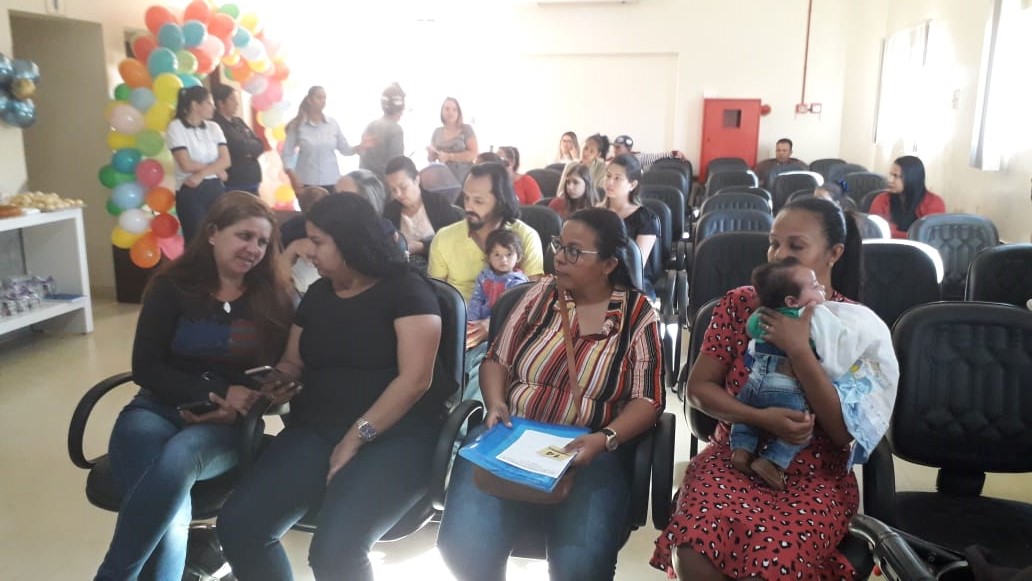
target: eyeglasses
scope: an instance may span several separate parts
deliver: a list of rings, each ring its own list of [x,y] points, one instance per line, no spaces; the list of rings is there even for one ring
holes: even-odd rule
[[[571,245],[563,245],[559,237],[553,236],[550,242],[550,247],[554,255],[558,255],[562,250],[570,264],[576,264],[582,254],[599,254],[599,251],[587,250],[581,249],[580,247]]]

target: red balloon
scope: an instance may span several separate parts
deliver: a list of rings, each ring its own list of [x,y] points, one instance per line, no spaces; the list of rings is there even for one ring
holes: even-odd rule
[[[164,178],[164,170],[161,164],[157,161],[153,159],[147,159],[138,163],[135,171],[137,180],[140,184],[147,188],[153,188],[159,185]]]
[[[163,25],[170,22],[178,24],[176,17],[171,10],[164,6],[158,5],[153,5],[146,10],[145,15],[145,22],[148,29],[152,34],[156,36]]]
[[[209,33],[225,41],[230,40],[236,28],[236,22],[228,14],[218,13],[211,16],[207,24],[207,28]]]
[[[132,46],[133,57],[137,59],[142,63],[146,63],[149,55],[158,45],[154,37],[148,34],[141,34],[133,39],[131,47]]]
[[[150,227],[151,231],[156,238],[169,238],[174,236],[178,233],[180,226],[178,219],[170,214],[164,213],[160,213],[151,220]]]
[[[145,269],[152,268],[157,265],[161,257],[160,251],[154,234],[145,234],[134,243],[130,249],[130,259],[137,267]]]
[[[211,8],[208,3],[202,0],[196,0],[188,4],[184,12],[183,20],[186,21],[193,20],[197,20],[207,25],[211,16]]]
[[[274,79],[281,82],[286,80],[290,73],[289,67],[283,62],[274,62],[274,71],[271,76]]]
[[[197,73],[202,74],[209,74],[215,70],[215,62],[207,52],[195,47],[187,49],[190,53],[194,55],[197,60]]]

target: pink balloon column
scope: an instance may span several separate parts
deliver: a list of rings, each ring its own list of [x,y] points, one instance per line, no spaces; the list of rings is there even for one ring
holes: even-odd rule
[[[268,37],[258,16],[252,13],[242,13],[237,5],[230,3],[220,5],[204,0],[194,0],[180,13],[162,5],[152,5],[145,10],[144,22],[149,33],[139,35],[131,41],[133,57],[122,61],[118,68],[123,82],[114,89],[114,97],[104,112],[111,129],[107,136],[107,145],[112,151],[111,163],[101,168],[98,175],[100,182],[113,191],[107,206],[108,212],[119,220],[111,235],[113,245],[129,250],[131,260],[140,268],[150,268],[158,263],[161,253],[172,260],[182,253],[183,241],[174,212],[173,161],[164,141],[164,132],[173,118],[179,89],[197,86],[221,64],[227,77],[238,81],[251,96],[254,109],[270,114],[264,123],[270,143],[274,146],[284,138],[284,113],[290,106],[283,99],[283,83],[289,75],[280,44]],[[281,192],[277,190],[277,205],[293,204],[293,190]]]

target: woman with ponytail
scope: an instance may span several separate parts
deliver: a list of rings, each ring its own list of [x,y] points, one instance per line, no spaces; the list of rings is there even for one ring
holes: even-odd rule
[[[914,156],[903,156],[896,159],[888,175],[888,190],[874,198],[870,207],[870,213],[880,216],[889,222],[893,238],[907,238],[907,232],[914,221],[924,216],[946,212],[944,201],[940,196],[927,190],[925,184],[925,168],[920,159]]]

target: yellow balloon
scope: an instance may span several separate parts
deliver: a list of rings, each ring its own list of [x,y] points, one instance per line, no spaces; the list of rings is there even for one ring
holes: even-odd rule
[[[275,140],[279,142],[284,141],[286,137],[285,125],[281,125],[276,127],[272,130],[272,135]]]
[[[248,66],[255,72],[260,73],[264,73],[269,71],[273,68],[273,64],[271,60],[267,58],[259,60],[253,61],[248,61]]]
[[[111,241],[114,246],[123,249],[129,249],[137,240],[143,236],[143,233],[137,234],[131,233],[117,226],[112,230],[111,237]]]
[[[171,153],[167,148],[163,148],[161,152],[151,158],[159,162],[162,166],[165,172],[166,176],[172,176],[174,168],[174,160]]]
[[[144,117],[147,128],[160,132],[164,132],[168,125],[175,115],[175,110],[173,106],[162,102],[155,102],[147,112]]]
[[[257,34],[261,30],[258,17],[255,13],[244,13],[239,20],[239,25],[243,27],[253,34]]]
[[[126,134],[112,130],[107,135],[107,143],[110,150],[116,150],[126,148],[136,148],[136,140],[135,136]]]
[[[292,188],[289,184],[282,184],[275,191],[275,200],[280,203],[288,203],[294,200],[295,196],[294,190]]]
[[[232,52],[223,56],[221,62],[227,67],[232,67],[236,65],[240,60],[241,56],[238,50],[235,47]]]
[[[177,102],[179,90],[183,87],[183,81],[176,75],[172,73],[161,73],[154,81],[153,88],[153,92],[158,102],[175,106]]]

